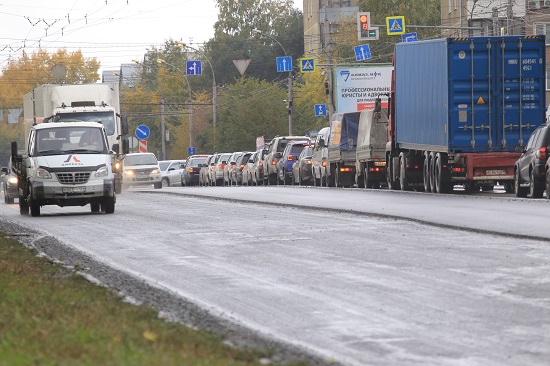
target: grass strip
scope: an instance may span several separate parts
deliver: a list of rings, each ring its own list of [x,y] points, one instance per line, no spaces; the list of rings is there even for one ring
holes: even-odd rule
[[[147,306],[137,306],[126,303],[112,290],[92,284],[83,277],[43,257],[36,257],[36,251],[28,248],[15,240],[0,234],[0,366],[37,365],[72,365],[121,365],[266,365],[270,357],[269,352],[235,348],[225,345],[220,337],[208,332],[192,329],[181,324],[169,322],[159,318],[157,311]],[[292,365],[306,365],[300,361]]]

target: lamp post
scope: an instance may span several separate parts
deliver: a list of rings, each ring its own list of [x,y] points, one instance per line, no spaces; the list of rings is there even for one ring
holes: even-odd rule
[[[167,65],[174,68],[176,70],[184,76],[185,81],[186,81],[188,86],[190,103],[189,104],[189,112],[190,110],[189,117],[189,147],[193,147],[193,138],[192,134],[193,130],[193,108],[192,93],[191,86],[188,79],[187,78],[187,74],[181,70],[178,66],[169,63],[162,59],[157,59],[157,63]],[[164,142],[164,137],[163,139],[163,144]]]
[[[190,46],[184,43],[177,43],[181,47],[188,48],[198,53],[205,58],[209,65],[212,73],[212,96],[213,114],[213,118],[214,138],[215,136],[216,127],[217,121],[217,87],[214,69],[209,59],[203,52],[196,48]]]
[[[292,114],[293,108],[293,89],[292,70],[292,66],[288,76],[288,102],[287,100],[288,106],[288,132],[290,136],[292,136],[293,124],[293,118]],[[261,35],[265,36],[271,39],[277,43],[281,47],[283,51],[285,56],[289,56],[287,52],[283,45],[275,38],[270,35],[263,32],[257,29],[252,29],[252,32]]]

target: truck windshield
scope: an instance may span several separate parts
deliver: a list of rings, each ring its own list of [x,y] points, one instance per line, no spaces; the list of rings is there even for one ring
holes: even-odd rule
[[[37,131],[35,152],[37,156],[51,155],[72,154],[76,153],[93,154],[106,154],[108,151],[105,138],[101,128],[87,127],[69,127],[59,128],[41,129]]]
[[[59,117],[59,122],[99,122],[103,124],[108,136],[114,135],[116,130],[115,127],[115,117],[113,112],[76,112],[74,113],[60,113],[55,117]]]

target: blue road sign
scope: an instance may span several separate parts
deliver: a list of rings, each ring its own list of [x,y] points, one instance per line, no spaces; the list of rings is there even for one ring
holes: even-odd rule
[[[364,45],[355,46],[354,48],[357,61],[361,61],[366,60],[371,58],[370,46],[368,44],[364,44]]]
[[[316,67],[315,66],[315,59],[311,58],[307,59],[301,59],[301,72],[311,72],[315,71]]]
[[[136,128],[135,134],[138,139],[143,140],[147,139],[150,135],[150,129],[145,125],[141,125]]]
[[[315,115],[316,117],[325,116],[327,115],[327,111],[326,104],[315,104],[314,109],[315,107]]]
[[[405,21],[404,16],[393,16],[389,17],[386,17],[386,26],[387,34],[390,35],[402,35],[406,33],[405,28]]]
[[[402,42],[413,42],[418,41],[417,34],[418,33],[415,32],[411,33],[407,33],[402,35]]]
[[[277,68],[277,72],[288,72],[292,71],[292,57],[290,56],[285,56],[283,57],[277,57],[276,60]]]
[[[188,151],[187,149],[188,155],[195,155],[196,153],[196,148],[194,147],[188,147]]]
[[[202,62],[199,60],[193,60],[191,61],[187,61],[186,65],[187,67],[187,75],[201,75],[202,73]]]

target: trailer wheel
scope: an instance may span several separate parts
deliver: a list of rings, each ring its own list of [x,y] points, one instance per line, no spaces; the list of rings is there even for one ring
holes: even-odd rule
[[[409,189],[409,185],[407,181],[406,172],[406,167],[407,163],[406,161],[406,157],[404,153],[401,153],[399,159],[400,176],[399,177],[400,189],[403,191],[408,191]]]
[[[424,191],[430,193],[432,188],[431,185],[431,158],[432,154],[429,152],[425,152],[424,155],[423,177],[424,187]]]
[[[503,184],[505,192],[508,193],[513,193],[514,191],[514,187],[513,182],[507,181],[506,180]]]
[[[363,175],[363,184],[364,188],[373,188],[372,185],[373,184],[372,181],[369,181],[368,166],[365,165]]]
[[[517,197],[523,198],[526,197],[528,192],[527,188],[523,187],[521,187],[520,178],[519,178],[517,170],[515,170],[514,173],[514,185],[516,198]]]
[[[392,175],[395,168],[392,163],[393,159],[392,159],[391,155],[388,154],[386,157],[386,168],[387,166],[386,173],[386,177],[387,185],[389,190],[398,190],[399,188],[399,182],[393,180],[393,175]]]
[[[367,172],[366,164],[359,164],[359,166],[356,166],[355,182],[357,187],[358,188],[369,188],[367,187],[367,183],[366,170]],[[363,172],[363,174],[359,173]]]

